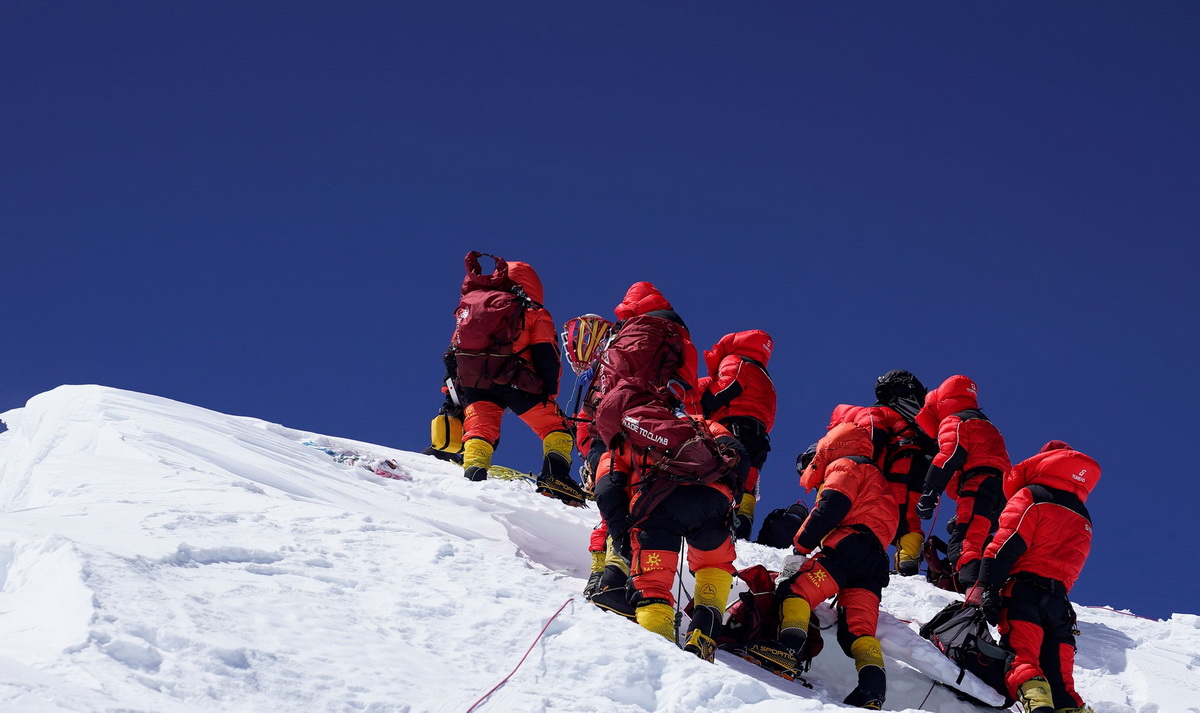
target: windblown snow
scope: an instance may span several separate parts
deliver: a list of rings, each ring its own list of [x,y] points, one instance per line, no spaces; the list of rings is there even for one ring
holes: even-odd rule
[[[579,595],[588,572],[587,538],[598,517],[595,509],[571,509],[534,493],[523,481],[467,482],[458,468],[422,455],[223,414],[166,399],[96,386],[63,386],[0,416],[9,428],[0,441],[0,711],[256,711],[602,711],[606,713],[653,711],[835,711],[853,684],[854,668],[828,633],[826,650],[813,662],[810,690],[722,652],[715,665],[704,663],[636,625],[592,607]],[[1079,606],[1078,688],[1099,713],[1200,713],[1200,617],[1186,613],[1158,622],[1112,610]],[[914,632],[954,596],[912,579],[894,578],[884,597],[880,629],[888,665],[888,710],[986,711],[958,700],[929,677],[954,677],[958,670]],[[739,567],[760,563],[777,568],[784,551],[739,542]],[[380,458],[396,459],[398,471],[385,478],[361,464]],[[500,452],[514,466],[524,454]]]

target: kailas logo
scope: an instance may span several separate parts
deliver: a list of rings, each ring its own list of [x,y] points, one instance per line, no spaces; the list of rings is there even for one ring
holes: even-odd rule
[[[469,316],[469,308],[463,307],[456,315],[456,323],[460,323]]]
[[[1073,479],[1079,482],[1085,483],[1087,482],[1085,476],[1088,471],[1084,469],[1079,472],[1072,475]]]
[[[668,442],[666,438],[661,435],[655,434],[641,427],[637,419],[630,416],[625,416],[622,420],[623,427],[627,430],[640,435],[647,439],[665,446]]]

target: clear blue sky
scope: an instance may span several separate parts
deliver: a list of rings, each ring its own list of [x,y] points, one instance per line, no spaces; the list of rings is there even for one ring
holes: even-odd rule
[[[416,450],[426,446],[465,251],[474,248],[529,262],[540,271],[556,322],[591,310],[608,314],[632,281],[652,280],[672,299],[702,350],[730,331],[759,327],[775,335],[780,411],[764,482],[766,509],[798,498],[793,457],[819,436],[835,403],[871,403],[874,377],[892,368],[909,368],[931,387],[955,372],[970,375],[1017,461],[1057,437],[1098,458],[1105,475],[1091,502],[1097,539],[1074,599],[1159,616],[1196,610],[1197,573],[1190,566],[1197,496],[1197,276],[1200,215],[1200,6],[1192,2],[978,4],[625,2],[17,2],[0,10],[0,409],[64,383],[101,383],[337,435]],[[509,417],[497,461],[535,468],[538,446],[521,423]]]

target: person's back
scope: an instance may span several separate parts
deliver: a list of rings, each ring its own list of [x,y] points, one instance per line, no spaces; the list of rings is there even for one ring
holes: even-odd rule
[[[937,439],[939,449],[928,468],[923,492],[915,508],[920,519],[931,519],[943,490],[956,501],[955,522],[948,545],[948,553],[961,592],[977,580],[979,563],[987,537],[994,524],[1002,500],[1000,481],[1010,464],[1004,440],[999,431],[979,409],[976,384],[966,376],[956,375],[950,377],[927,395],[925,404],[915,419],[926,434]]]
[[[802,476],[801,484],[806,490],[820,487],[823,496],[827,490],[838,494],[840,503],[836,508],[814,508],[801,531],[797,533],[796,546],[801,552],[814,550],[817,546],[834,547],[843,538],[864,528],[884,547],[891,541],[898,517],[897,509],[884,480],[872,458],[872,447],[866,429],[854,424],[842,424],[833,428],[819,441],[815,457]]]
[[[1013,467],[1004,480],[1004,493],[1009,499],[999,518],[999,528],[984,553],[978,584],[968,592],[966,603],[983,607],[990,622],[999,624],[1002,644],[1015,653],[1006,677],[1011,696],[1019,698],[1032,713],[1079,712],[1087,710],[1074,688],[1072,671],[1075,652],[1074,613],[1067,596],[1077,580],[1091,548],[1093,521],[1084,503],[1102,474],[1095,460],[1060,441],[1051,441],[1037,454]]]
[[[691,340],[690,332],[686,324],[662,293],[650,282],[639,282],[631,285],[622,301],[614,310],[619,325],[618,336],[635,319],[644,317],[661,319],[680,328],[677,341],[675,336],[671,336],[673,350],[677,351],[680,362],[674,365],[673,374],[663,374],[663,379],[677,379],[683,382],[691,392],[691,399],[699,399],[695,393],[698,377],[698,360],[697,351]],[[665,380],[660,382],[645,375],[640,375],[656,385],[665,385]],[[643,324],[654,324],[646,320],[637,320]],[[699,414],[699,409],[690,412]],[[661,373],[667,371],[660,366]]]
[[[801,473],[801,486],[806,490],[818,489],[818,500],[793,540],[795,555],[787,559],[779,577],[780,615],[779,648],[752,646],[747,651],[769,665],[784,666],[799,659],[807,638],[812,608],[836,594],[839,599],[839,642],[847,656],[854,658],[859,684],[845,699],[845,703],[880,710],[886,694],[884,663],[876,632],[881,591],[888,584],[888,566],[885,549],[895,533],[898,512],[885,481],[871,457],[873,450],[869,430],[853,423],[841,423],[829,430],[815,446],[815,453]],[[774,659],[779,649],[786,653]]]
[[[766,369],[775,344],[769,334],[761,330],[749,330],[725,335],[703,356],[710,376],[699,379],[700,404],[705,417],[720,422],[745,446],[750,455],[751,467],[742,497],[736,507],[735,536],[739,539],[749,539],[756,505],[760,497],[760,474],[771,448],[769,434],[775,422],[777,399],[776,389]]]
[[[689,570],[696,576],[695,607],[684,648],[709,661],[713,659],[732,580],[736,555],[728,525],[734,494],[742,485],[748,465],[744,448],[718,423],[678,415],[670,391],[636,378],[617,385],[596,413],[595,432],[611,448],[601,459],[597,474],[596,503],[608,527],[614,548],[629,562],[630,585],[636,593],[637,605],[631,614],[642,627],[675,641],[672,585],[681,545],[686,540]]]
[[[917,378],[907,370],[892,370],[877,378],[875,389],[877,403],[867,407],[843,404],[836,407],[831,415],[829,429],[840,423],[855,423],[869,429],[874,450],[873,456],[890,489],[892,496],[900,510],[900,520],[893,543],[896,547],[895,565],[900,574],[910,576],[918,573],[924,536],[920,519],[914,509],[923,489],[927,467],[936,449],[933,439],[925,435],[915,423],[915,416],[925,398],[926,390]]]
[[[1056,580],[1068,593],[1074,585],[1089,553],[1093,534],[1090,516],[1084,503],[1100,474],[1099,465],[1090,457],[1066,446],[1054,447],[1058,442],[1050,442],[1047,449],[1015,466],[1005,478],[1004,489],[1008,502],[1001,515],[998,530],[985,552],[992,568],[1010,562],[1009,576],[1023,572]]]
[[[604,449],[603,443],[592,436],[590,420],[605,396],[623,381],[636,378],[645,380],[656,386],[664,386],[675,380],[685,392],[684,403],[689,413],[699,414],[696,391],[696,351],[685,325],[662,294],[650,282],[639,282],[632,285],[614,311],[618,321],[595,365],[595,370],[578,416],[581,451],[587,453],[587,460],[593,472]],[[692,403],[697,404],[694,409],[687,406]]]
[[[504,260],[491,255],[496,265],[490,274],[483,273],[478,261],[484,254],[472,250],[465,259],[467,273],[461,289],[462,297],[455,311],[456,326],[446,358],[449,379],[458,384],[463,405],[463,456],[464,476],[473,481],[486,479],[499,438],[504,408],[514,411],[543,441],[542,471],[538,479],[538,491],[573,505],[583,505],[583,495],[569,475],[570,457],[573,441],[564,417],[555,400],[562,368],[553,319],[543,305],[542,283],[531,266],[522,262]]]

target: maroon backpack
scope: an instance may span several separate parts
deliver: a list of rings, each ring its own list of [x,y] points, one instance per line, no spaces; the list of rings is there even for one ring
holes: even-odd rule
[[[685,332],[682,326],[666,318],[649,315],[637,315],[625,321],[606,346],[583,403],[586,410],[594,412],[606,394],[621,382],[630,379],[642,379],[655,386],[665,386],[684,365]]]
[[[642,474],[639,496],[632,515],[636,524],[678,485],[710,484],[724,478],[733,490],[735,497],[740,497],[741,487],[736,475],[739,456],[736,450],[718,443],[701,422],[687,416],[678,416],[669,405],[666,387],[657,388],[643,379],[636,378],[622,381],[604,397],[595,413],[593,429],[611,449],[624,442],[651,464]]]
[[[472,250],[466,257],[467,274],[462,287],[462,295],[455,310],[456,327],[451,341],[460,385],[472,388],[488,388],[494,385],[511,384],[537,393],[541,384],[530,384],[523,378],[529,370],[521,369],[519,360],[513,356],[513,346],[524,328],[525,312],[532,304],[508,274],[508,264],[501,258],[489,255],[496,262],[492,274],[482,274],[478,259],[483,254]]]
[[[737,577],[746,583],[748,590],[739,593],[738,598],[728,609],[728,620],[716,642],[724,648],[735,650],[755,641],[775,639],[778,635],[779,621],[779,606],[776,594],[776,581],[777,573],[766,569],[763,565],[754,565],[737,571]],[[800,655],[800,670],[808,670],[809,661],[824,649],[817,616],[811,616],[806,644]]]

